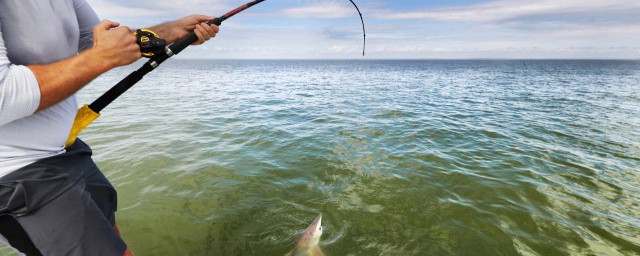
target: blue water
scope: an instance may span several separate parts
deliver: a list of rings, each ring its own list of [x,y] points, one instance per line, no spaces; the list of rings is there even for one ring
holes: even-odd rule
[[[104,111],[103,116],[80,136],[94,148],[94,158],[118,190],[120,199],[118,217],[125,240],[137,255],[283,255],[291,249],[297,234],[322,212],[325,231],[320,246],[326,255],[640,255],[640,61],[500,61],[496,60],[444,61],[217,61],[170,60]],[[90,102],[133,69],[124,67],[106,74],[80,92],[80,102]]]

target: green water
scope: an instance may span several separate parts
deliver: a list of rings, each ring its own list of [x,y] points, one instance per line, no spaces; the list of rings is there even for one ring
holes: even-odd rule
[[[324,235],[320,246],[327,256],[348,255],[640,255],[640,62],[622,61],[190,61],[180,60],[168,63],[103,112],[103,116],[81,136],[94,148],[94,159],[119,191],[118,220],[126,242],[137,255],[283,255],[291,249],[298,232],[307,227],[319,212],[323,214]],[[120,69],[105,75],[80,94],[80,102],[89,102],[131,70]]]

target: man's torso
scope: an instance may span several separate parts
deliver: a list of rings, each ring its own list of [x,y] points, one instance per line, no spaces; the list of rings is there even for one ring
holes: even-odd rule
[[[12,64],[18,65],[41,64],[48,64],[74,56],[78,53],[79,31],[73,0],[8,0],[0,2],[0,27],[9,58]],[[66,140],[77,109],[77,103],[74,95],[58,104],[30,116],[0,126],[0,177],[30,163],[42,158],[59,154],[65,152],[63,146]]]

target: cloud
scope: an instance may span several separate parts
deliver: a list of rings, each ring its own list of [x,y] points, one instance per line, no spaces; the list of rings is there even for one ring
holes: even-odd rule
[[[363,1],[362,9],[367,27],[367,58],[640,58],[640,0],[487,0],[483,3],[454,5],[435,7],[418,0],[407,5],[405,1],[383,0]],[[258,8],[226,23],[219,37],[208,45],[208,49],[198,47],[185,51],[180,57],[201,58],[361,58],[362,36],[356,12],[347,0],[272,0]],[[218,15],[242,4],[247,0],[87,0],[102,17],[112,19],[134,27],[143,27],[195,13],[214,12]],[[425,6],[415,11],[406,11],[409,6]],[[348,23],[342,18],[353,19]],[[397,9],[385,9],[392,5]]]
[[[121,20],[133,22],[131,25],[151,25],[139,20],[144,19],[155,18],[159,20],[170,20],[193,14],[222,15],[222,10],[230,10],[232,5],[228,3],[236,1],[217,1],[213,3],[209,0],[138,0],[134,1],[116,0],[112,1],[102,0],[87,0],[100,17],[115,20]]]
[[[350,29],[332,28],[328,28],[323,31],[327,38],[332,39],[339,40],[348,39],[352,39],[357,38],[361,39],[363,36],[362,32],[358,30]]]
[[[195,0],[137,0],[133,1],[129,0],[112,0],[107,2],[110,5],[115,5],[123,7],[136,8],[150,9],[166,11],[178,10],[188,8],[204,8],[208,6],[221,6],[219,5],[227,6],[227,5],[235,2],[239,5],[241,1],[233,1],[227,0],[228,1]],[[103,0],[88,0],[90,3],[98,1],[105,1]]]
[[[351,7],[334,1],[330,2],[321,4],[314,4],[309,6],[292,8],[285,9],[278,12],[277,13],[281,16],[292,18],[322,18],[329,19],[350,17],[354,15],[355,10]]]
[[[640,35],[640,1],[636,0],[499,0],[477,4],[433,8],[407,12],[380,11],[372,15],[378,19],[400,22],[407,20],[423,20],[428,24],[458,24],[454,30],[448,32],[429,30],[430,35],[447,35],[436,39],[442,43],[449,42],[449,48],[477,50],[479,54],[495,54],[500,51],[504,53],[511,52],[508,47],[515,47],[535,56],[544,51],[550,52],[574,53],[579,51],[583,57],[589,49],[593,52],[618,53],[606,47],[615,46],[637,46]],[[469,47],[478,44],[497,45],[497,49],[486,47],[475,49]],[[458,44],[450,43],[460,40],[464,41]],[[588,46],[594,48],[579,48]]]
[[[139,7],[131,7],[105,2],[102,0],[88,0],[88,1],[92,7],[98,14],[101,18],[116,19],[122,17],[160,17],[168,14],[167,12],[162,10]]]
[[[381,12],[374,14],[374,17],[381,19],[403,20],[408,19],[423,19],[441,21],[482,22],[500,21],[530,17],[535,17],[580,14],[582,18],[605,14],[611,19],[617,19],[622,18],[615,14],[624,14],[623,17],[628,18],[631,13],[638,20],[640,8],[640,1],[636,0],[499,0],[491,2],[464,6],[437,8],[429,10],[406,12]]]

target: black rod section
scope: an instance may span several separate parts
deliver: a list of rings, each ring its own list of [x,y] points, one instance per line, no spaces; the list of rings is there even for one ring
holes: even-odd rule
[[[141,68],[135,71],[130,74],[109,90],[89,105],[90,109],[97,113],[99,113],[108,105],[120,96],[135,84],[141,80],[145,75],[153,70],[153,67],[149,63],[145,63]]]

